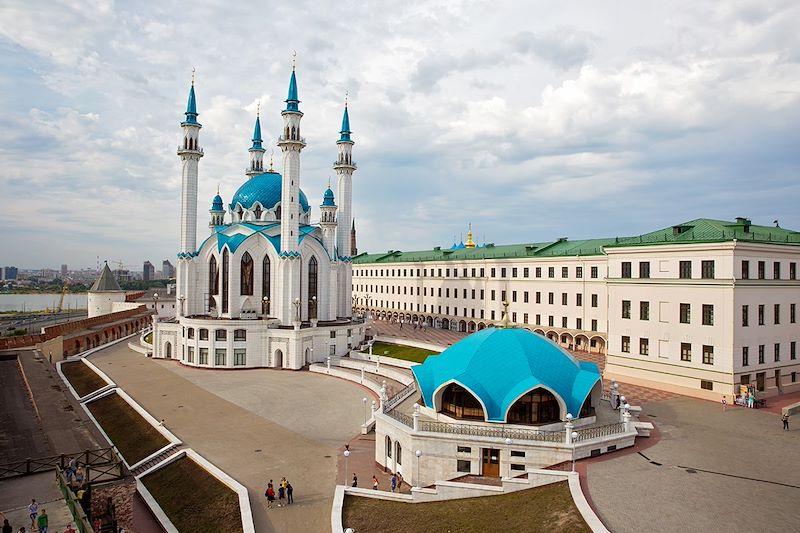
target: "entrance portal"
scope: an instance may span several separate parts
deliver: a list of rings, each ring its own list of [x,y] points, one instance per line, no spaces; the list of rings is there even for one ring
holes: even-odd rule
[[[488,477],[499,477],[499,457],[500,449],[492,449],[482,448],[482,475]]]

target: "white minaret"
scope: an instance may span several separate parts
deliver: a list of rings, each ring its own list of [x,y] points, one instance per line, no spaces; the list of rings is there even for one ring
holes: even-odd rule
[[[352,254],[351,245],[352,203],[352,174],[357,168],[352,159],[352,152],[353,142],[350,137],[351,133],[350,129],[348,108],[346,100],[340,134],[340,138],[337,142],[338,150],[338,158],[333,167],[337,175],[338,180],[338,192],[337,196],[339,203],[337,218],[337,255],[346,262],[339,271],[339,299],[337,317],[352,317],[352,270],[350,260]]]
[[[299,206],[300,182],[300,152],[307,145],[300,135],[300,123],[303,113],[299,111],[295,68],[293,64],[286,106],[282,114],[284,121],[284,132],[279,138],[278,145],[283,154],[283,167],[281,201],[281,252],[290,254],[298,251]]]
[[[247,176],[251,177],[263,173],[263,157],[265,150],[262,145],[263,140],[262,139],[260,121],[260,103],[259,103],[252,141],[253,144],[249,150],[250,158],[250,165],[246,173]]]
[[[181,125],[183,133],[182,143],[179,147],[177,153],[181,160],[182,171],[181,218],[179,261],[176,270],[177,294],[178,298],[186,298],[189,294],[189,278],[193,255],[197,250],[196,244],[197,222],[198,168],[199,160],[203,155],[203,151],[199,146],[199,132],[202,126],[197,121],[196,101],[194,87],[194,74],[193,74],[185,118]],[[192,313],[189,309],[184,310],[182,302],[176,310],[178,316]]]

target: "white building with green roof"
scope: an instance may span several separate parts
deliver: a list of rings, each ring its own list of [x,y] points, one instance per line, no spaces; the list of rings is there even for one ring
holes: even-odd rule
[[[484,329],[501,321],[503,300],[509,301],[512,322],[574,349],[606,354],[605,377],[711,399],[731,398],[741,384],[753,383],[763,397],[800,390],[797,342],[800,338],[796,315],[800,292],[796,263],[800,262],[800,233],[775,226],[757,226],[744,217],[731,221],[699,219],[638,236],[572,241],[564,238],[553,241],[511,245],[492,245],[411,252],[392,251],[382,254],[362,254],[354,258],[353,292],[357,310],[382,318],[468,332]]]

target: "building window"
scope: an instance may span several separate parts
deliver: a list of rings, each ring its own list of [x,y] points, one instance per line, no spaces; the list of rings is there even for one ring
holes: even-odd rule
[[[222,262],[222,312],[227,313],[229,309],[228,295],[229,293],[229,253],[227,248],[223,249]]]
[[[518,276],[518,268],[514,267],[513,269],[512,267],[512,278],[517,278]]]
[[[632,276],[632,271],[631,262],[622,262],[622,272],[621,277],[624,278],[631,278]]]
[[[491,290],[490,295],[490,300],[494,301],[495,299],[496,301],[496,292],[495,290]]]
[[[246,339],[246,330],[242,329],[237,329],[235,330],[234,331],[234,341],[245,341]]]
[[[567,328],[568,326],[568,318],[566,317],[562,317],[562,328]]]
[[[540,267],[536,267],[535,270],[535,277],[537,278],[541,278],[542,276],[542,268]]]
[[[222,329],[219,329],[215,330],[215,340],[220,341],[228,340],[227,339],[227,331]]]
[[[591,322],[591,331],[595,331],[594,332],[598,331],[598,323],[597,319],[592,319]],[[591,341],[594,342],[594,340]]]
[[[468,391],[454,383],[447,386],[442,395],[441,413],[442,412],[458,419],[467,419],[484,420],[484,414],[483,409],[479,401]]]
[[[645,338],[640,338],[639,341],[640,346],[639,347],[639,351],[640,355],[644,355],[645,356],[649,355],[649,339]]]
[[[524,324],[528,324],[529,322],[529,315],[528,313],[524,313],[523,316],[523,322]]]
[[[596,266],[592,266],[590,271],[590,275],[592,279],[597,279],[598,277],[598,267]]]
[[[198,363],[204,365],[208,364],[208,348],[199,348],[199,358]]]
[[[568,294],[566,293],[562,293],[562,305],[567,305],[568,303]]]
[[[780,343],[774,343],[774,362],[779,362],[780,360]]]
[[[702,309],[702,325],[713,326],[714,324],[714,306],[710,304],[703,304]]]
[[[540,314],[536,314],[535,317],[535,324],[537,325],[541,325],[541,316]]]
[[[556,422],[560,420],[560,411],[558,403],[555,397],[552,393],[542,388],[535,388],[522,396],[514,403],[508,411],[508,422],[514,424],[541,424],[545,423]]]
[[[742,327],[748,327],[749,325],[749,306],[747,305],[742,305],[742,318],[741,316]]]
[[[760,364],[764,364],[765,360],[765,345],[759,345],[758,348],[758,363]]]
[[[334,345],[330,345],[329,348],[329,356],[333,357],[334,356],[336,355],[336,346]]]
[[[780,304],[774,304],[774,324],[778,325],[779,323],[780,325]]]
[[[505,268],[501,268],[501,278],[506,278],[507,276],[507,269]]]
[[[701,263],[701,277],[704,279],[714,279],[715,275],[715,264],[714,260],[703,260]]]
[[[523,294],[523,303],[529,303],[529,293],[528,291],[524,291]]]
[[[640,303],[640,320],[649,320],[650,313],[649,302],[643,301],[641,302]]]
[[[759,304],[758,309],[758,325],[762,327],[765,323],[765,307],[763,304]]]
[[[460,453],[471,453],[471,447],[461,446],[457,446],[457,452]]]
[[[491,268],[490,271],[490,277],[494,278],[495,276],[496,278],[496,270],[495,268]]]
[[[582,306],[582,295],[583,294],[580,293],[576,294],[576,306]]]
[[[540,291],[536,291],[535,296],[535,302],[536,304],[540,304],[541,302],[541,293]]]
[[[249,252],[245,252],[242,257],[240,264],[240,295],[253,295],[254,275],[253,260]]]
[[[522,458],[526,457],[526,453],[525,451],[511,450],[510,455],[512,457],[522,457]]]
[[[246,349],[234,349],[234,366],[246,366]]]
[[[562,267],[561,273],[561,277],[564,278],[568,278],[568,267]]]
[[[188,339],[194,339],[194,328],[189,327],[187,333]]]
[[[691,279],[692,275],[692,265],[691,261],[679,261],[679,277],[682,279]]]
[[[576,278],[580,279],[583,278],[583,267],[579,266],[577,266],[576,269]]]
[[[713,365],[714,361],[714,347],[707,345],[703,345],[702,350],[702,355],[703,353],[702,360],[703,364]]]
[[[523,277],[525,278],[529,278],[530,276],[530,271],[529,267],[524,267],[523,270]]]
[[[576,329],[581,330],[582,328],[582,319],[580,318],[576,318]]]
[[[742,260],[741,263],[741,279],[749,279],[749,261],[747,260]]]
[[[192,346],[188,346],[187,349],[187,362],[192,363],[194,359],[194,347]]]
[[[795,361],[796,357],[796,341],[791,341],[790,344],[790,359]]]
[[[789,320],[792,324],[796,323],[796,304],[791,302],[790,307],[790,315]]]
[[[216,258],[212,256],[209,261],[209,279],[208,288],[209,292],[208,299],[208,308],[209,310],[215,307],[215,304],[213,296],[219,294],[219,276]]]
[[[742,366],[749,366],[749,347],[745,346],[743,347],[742,348]]]
[[[691,344],[689,343],[681,343],[681,361],[691,362]]]
[[[554,317],[551,315],[549,315],[548,318],[548,325],[549,327],[553,327],[554,325]]]
[[[680,303],[679,322],[683,324],[691,324],[691,305],[688,303]]]
[[[511,464],[509,468],[513,471],[525,471],[526,468],[524,464]]]
[[[222,348],[215,349],[215,363],[214,361],[215,366],[225,366],[226,362],[226,349]]]
[[[701,389],[706,390],[713,390],[713,382],[711,381],[705,380],[701,380]]]
[[[773,279],[780,279],[781,277],[781,263],[777,261],[773,263]]]
[[[622,336],[621,339],[621,351],[624,353],[630,353],[630,337],[628,336]]]
[[[639,262],[639,277],[642,278],[650,278],[650,262]]]
[[[791,280],[795,280],[797,279],[796,268],[796,263],[794,262],[790,262],[789,265],[789,279]]]
[[[549,292],[548,295],[548,302],[550,305],[554,304],[554,294],[553,292]]]
[[[765,261],[758,261],[758,279],[765,279],[765,269],[766,271]]]
[[[457,459],[457,472],[462,473],[470,473],[471,471],[471,461],[467,460],[463,460],[459,459],[458,461]]]
[[[596,294],[592,294],[591,297],[591,307],[595,308],[598,307],[598,295]]]
[[[630,319],[631,315],[631,302],[628,300],[623,300],[622,303],[622,315],[621,315],[623,319]]]
[[[554,278],[555,276],[555,271],[554,267],[548,267],[548,278]]]
[[[199,336],[199,340],[206,341],[208,340],[208,329],[202,328],[198,330]]]

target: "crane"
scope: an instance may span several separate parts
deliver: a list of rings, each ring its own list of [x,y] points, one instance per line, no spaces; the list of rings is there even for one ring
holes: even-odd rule
[[[70,285],[70,281],[67,277],[64,282],[60,296],[59,302],[57,307],[54,311],[54,313],[59,313],[62,311],[64,299]]]

